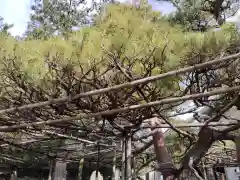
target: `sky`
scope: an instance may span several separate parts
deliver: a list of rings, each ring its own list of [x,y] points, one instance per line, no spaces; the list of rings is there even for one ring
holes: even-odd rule
[[[0,0],[0,16],[2,16],[6,22],[10,24],[14,24],[14,26],[10,31],[12,35],[19,35],[23,34],[26,29],[27,25],[28,20],[29,22],[29,17],[31,2],[33,0]],[[170,3],[157,2],[159,1],[153,0],[149,0],[149,2],[152,6],[154,10],[158,10],[166,14],[171,12],[175,9],[174,8]]]
[[[25,31],[27,24],[28,19],[29,21],[29,16],[30,10],[31,0],[0,0],[0,16],[2,16],[4,18],[5,22],[9,23],[14,24],[14,26],[11,32],[13,35],[20,35]]]

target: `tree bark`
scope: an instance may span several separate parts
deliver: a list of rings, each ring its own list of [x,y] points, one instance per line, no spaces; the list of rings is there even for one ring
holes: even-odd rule
[[[193,164],[192,162],[193,167],[197,168],[196,166],[200,161],[201,159],[212,145],[215,141],[220,140],[234,140],[234,136],[228,134],[223,131],[217,130],[209,127],[205,127],[201,129],[198,136],[199,137],[197,141],[196,142],[185,155],[182,160],[182,164],[176,175],[177,178],[180,175],[184,169],[188,169],[189,167],[189,161],[192,156],[193,159]]]
[[[193,159],[193,166],[197,165],[202,157],[208,150],[211,146],[214,141],[216,140],[214,136],[215,134],[215,132],[211,129],[206,127],[206,128],[201,129],[201,130],[199,133],[199,138],[197,141],[188,152],[187,152],[182,161],[182,166],[184,169],[188,168],[188,165],[190,157],[194,158]]]
[[[164,179],[166,179],[169,177],[173,176],[175,169],[172,160],[171,155],[169,154],[164,142],[164,135],[160,128],[153,136],[153,142],[156,155],[156,157],[158,164],[157,170],[159,170],[162,174]]]

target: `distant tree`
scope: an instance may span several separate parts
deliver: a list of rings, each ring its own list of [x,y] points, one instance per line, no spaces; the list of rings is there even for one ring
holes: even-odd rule
[[[66,35],[71,32],[74,28],[78,29],[83,26],[90,23],[92,15],[97,13],[100,10],[101,4],[106,2],[101,2],[97,3],[94,1],[91,3],[85,0],[35,0],[31,7],[32,11],[30,17],[30,21],[28,24],[28,28],[25,34],[29,37],[36,38],[47,38],[53,35]]]
[[[176,12],[172,13],[170,17],[171,22],[174,23],[182,24],[189,30],[205,31],[209,28],[207,27],[219,26],[223,25],[225,22],[227,17],[232,16],[238,10],[239,6],[239,2],[236,0],[164,0],[162,1],[167,1],[173,4],[176,8]]]
[[[11,29],[13,26],[14,25],[5,23],[3,17],[0,16],[0,32],[6,32],[7,33],[9,29]]]

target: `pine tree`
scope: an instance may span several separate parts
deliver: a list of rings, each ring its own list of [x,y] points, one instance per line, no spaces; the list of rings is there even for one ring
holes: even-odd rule
[[[28,37],[39,38],[43,38],[41,37],[47,38],[54,35],[64,35],[72,32],[73,28],[79,28],[83,25],[89,23],[89,19],[88,14],[91,10],[91,7],[86,6],[87,2],[83,0],[35,0],[32,6],[32,13],[30,17],[30,20],[26,34]]]
[[[159,0],[162,1],[167,1],[173,4],[176,9],[176,12],[175,12],[171,15],[170,20],[172,23],[183,24],[186,28],[187,30],[204,31],[205,31],[210,27],[223,25],[225,22],[227,17],[231,16],[237,11],[239,7],[238,2],[237,0],[227,0],[229,1],[221,0]]]
[[[14,25],[5,23],[3,17],[0,16],[0,32],[4,32],[7,33],[9,29],[11,29],[13,26]]]

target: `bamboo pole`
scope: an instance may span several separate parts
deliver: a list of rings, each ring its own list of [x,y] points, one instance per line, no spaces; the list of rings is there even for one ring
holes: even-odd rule
[[[125,176],[124,180],[131,180],[132,178],[131,160],[131,154],[132,150],[131,145],[131,136],[127,135],[125,138],[125,174],[124,172]]]
[[[100,163],[100,147],[99,143],[100,144],[98,140],[98,142],[97,145],[98,143],[98,148],[97,161],[97,165],[96,176],[96,180],[100,179],[99,178],[98,174],[99,176]]]
[[[122,152],[122,162],[121,175],[121,179],[124,180],[125,180],[125,138],[123,138],[121,142]]]
[[[112,176],[112,180],[117,180],[116,167],[116,144],[114,141],[112,145],[115,146],[113,152],[113,165],[112,172],[113,170]]]
[[[17,170],[15,169],[12,173],[10,179],[11,180],[17,180],[18,179],[17,176]]]
[[[53,180],[66,180],[67,172],[67,168],[66,170],[67,163],[63,162],[56,161],[55,166],[54,172],[53,175],[54,175]]]
[[[131,157],[133,158],[132,161],[133,161],[132,172],[132,180],[136,180],[137,175],[136,168],[137,168],[136,165],[136,157],[135,156]]]
[[[189,72],[195,71],[197,68],[198,70],[218,64],[222,62],[228,61],[232,59],[236,59],[240,57],[240,53],[239,53],[227,56],[210,61],[205,62],[200,64],[196,64],[196,65],[183,68],[176,70],[170,71],[166,73],[161,74],[144,78],[126,83],[125,83],[118,85],[101,89],[95,90],[90,91],[78,94],[72,97],[64,97],[55,99],[51,99],[51,100],[38,103],[29,104],[18,107],[8,108],[9,109],[0,110],[0,114],[12,112],[18,110],[31,109],[44,106],[50,105],[52,104],[63,103],[70,100],[73,100],[85,97],[90,96],[101,94],[111,91],[118,90],[120,89],[133,87],[137,85],[148,83],[172,76],[175,76]]]
[[[53,175],[54,165],[55,164],[53,159],[51,162],[50,160],[49,167],[49,173],[48,180],[52,180]]]
[[[207,92],[195,94],[178,97],[168,98],[156,101],[135,105],[110,110],[102,111],[97,113],[93,113],[85,114],[84,113],[74,117],[69,117],[61,119],[56,120],[52,120],[42,121],[30,123],[24,123],[16,125],[10,126],[0,126],[0,132],[11,132],[16,130],[17,129],[25,128],[33,126],[46,125],[54,124],[59,123],[73,121],[84,118],[100,117],[105,115],[109,115],[117,113],[121,113],[129,111],[134,110],[145,108],[147,108],[159,105],[168,104],[174,103],[182,101],[197,99],[203,97],[207,97],[220,94],[223,94],[240,90],[240,86],[236,86],[234,87],[226,88],[222,88],[209,92]]]
[[[234,140],[236,148],[237,161],[240,165],[240,137],[239,136],[234,139]]]
[[[79,162],[78,175],[78,180],[82,180],[82,176],[84,163],[84,158],[82,158]]]

